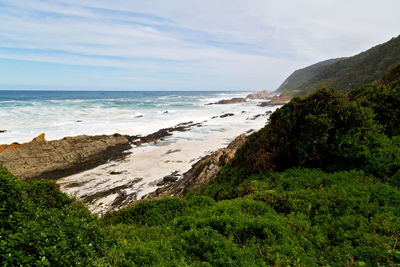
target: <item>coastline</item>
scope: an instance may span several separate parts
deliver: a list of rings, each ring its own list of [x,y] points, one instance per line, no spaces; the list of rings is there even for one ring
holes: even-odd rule
[[[278,106],[272,104],[261,107],[257,107],[261,100],[247,103],[230,103],[221,109],[222,113],[202,121],[190,121],[178,123],[174,126],[160,129],[152,133],[143,136],[137,135],[102,135],[101,139],[118,140],[118,142],[101,142],[101,146],[93,153],[93,142],[101,136],[76,136],[51,141],[37,140],[24,144],[13,146],[11,150],[20,157],[22,148],[28,148],[27,157],[36,158],[35,154],[41,155],[37,161],[25,161],[27,165],[41,166],[44,171],[38,172],[33,176],[21,176],[26,179],[43,178],[56,179],[62,191],[86,203],[93,213],[102,213],[126,206],[139,199],[167,195],[181,194],[213,178],[221,167],[228,162],[236,152],[225,147],[238,137],[260,128],[264,125],[268,116]],[[68,155],[64,157],[58,158],[58,162],[69,162],[70,166],[61,165],[54,167],[53,161],[61,155]],[[70,146],[66,151],[64,143],[73,143],[76,139],[81,139],[80,145]],[[22,158],[13,165],[24,165]],[[86,147],[92,153],[82,152],[82,147]],[[51,166],[46,171],[46,159]],[[240,126],[231,128],[236,123]],[[0,151],[0,165],[2,156]],[[201,166],[203,171],[198,171]]]

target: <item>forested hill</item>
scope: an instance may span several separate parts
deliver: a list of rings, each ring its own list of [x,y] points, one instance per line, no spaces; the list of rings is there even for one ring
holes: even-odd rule
[[[400,61],[400,35],[383,44],[374,47],[366,51],[351,57],[326,60],[302,69],[297,70],[286,79],[277,91],[286,95],[303,96],[308,94],[321,87],[332,87],[340,91],[346,92],[350,90],[358,87],[364,84],[376,82],[382,79],[384,75]]]

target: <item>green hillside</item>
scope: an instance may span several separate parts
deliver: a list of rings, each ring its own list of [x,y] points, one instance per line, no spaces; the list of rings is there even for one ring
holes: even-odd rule
[[[304,98],[296,97],[272,114],[268,125],[251,135],[235,156],[232,163],[222,168],[215,179],[184,197],[169,197],[139,201],[132,205],[99,218],[91,214],[83,204],[77,203],[59,191],[54,181],[44,180],[26,182],[19,179],[0,166],[0,263],[4,266],[271,266],[399,266],[400,259],[400,65],[379,83],[360,87],[347,93],[323,88]]]
[[[296,71],[286,79],[276,91],[288,95],[299,96],[306,95],[321,87],[330,87],[345,92],[358,87],[364,84],[376,82],[380,81],[386,73],[398,63],[400,62],[400,36],[382,44],[374,47],[357,55],[347,58],[327,60]]]

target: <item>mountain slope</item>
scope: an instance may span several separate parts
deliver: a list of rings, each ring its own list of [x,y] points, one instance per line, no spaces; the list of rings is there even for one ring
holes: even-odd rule
[[[400,61],[400,35],[383,44],[374,47],[366,51],[351,57],[327,60],[296,71],[287,78],[277,91],[286,95],[306,95],[321,87],[332,87],[340,91],[347,92],[364,84],[380,81],[386,73]]]
[[[282,84],[277,90],[277,91],[284,92],[289,92],[296,93],[301,86],[315,77],[320,73],[322,69],[337,62],[344,58],[337,58],[335,59],[331,59],[320,62],[317,63],[307,67],[297,70],[290,75]]]

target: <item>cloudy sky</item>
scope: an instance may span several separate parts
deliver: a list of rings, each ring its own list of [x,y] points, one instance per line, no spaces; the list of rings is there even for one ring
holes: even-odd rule
[[[294,70],[325,59],[353,55],[400,34],[400,20],[398,16],[400,1],[396,0],[240,0],[35,0],[0,0],[0,89],[111,90],[258,90],[263,89],[274,90]]]

